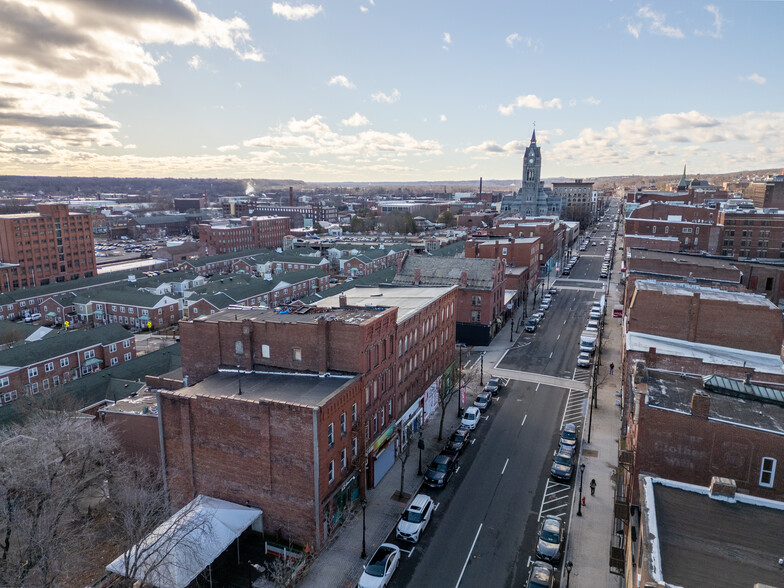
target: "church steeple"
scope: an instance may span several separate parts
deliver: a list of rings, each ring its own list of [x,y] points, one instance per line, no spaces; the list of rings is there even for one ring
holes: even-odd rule
[[[531,145],[535,145],[536,143],[535,126],[532,133],[531,141]]]
[[[686,177],[686,165],[684,164],[683,174],[680,180],[678,185],[678,189],[687,189],[688,187],[688,183]]]

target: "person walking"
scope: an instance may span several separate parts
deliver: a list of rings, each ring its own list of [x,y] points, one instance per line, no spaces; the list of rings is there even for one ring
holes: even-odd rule
[[[596,483],[595,479],[592,479],[590,483],[590,490],[592,497],[595,493],[596,485]]]
[[[611,363],[609,367],[609,372],[612,376],[614,368],[614,363]]]

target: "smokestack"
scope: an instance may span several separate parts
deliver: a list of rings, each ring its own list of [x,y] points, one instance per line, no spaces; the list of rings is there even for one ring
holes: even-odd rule
[[[480,177],[479,194],[480,198],[481,197],[482,191],[482,185],[483,179],[484,178]]]
[[[293,187],[290,187],[289,190],[289,206],[294,206],[294,202]]]

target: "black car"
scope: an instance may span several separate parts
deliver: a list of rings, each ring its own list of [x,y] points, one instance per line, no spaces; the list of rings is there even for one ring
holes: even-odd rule
[[[554,455],[551,470],[551,476],[557,480],[568,483],[572,477],[574,469],[574,448],[570,448],[565,446],[560,446]]]
[[[569,423],[563,425],[561,431],[559,442],[559,446],[575,449],[577,444],[577,427],[573,424]]]
[[[469,443],[470,440],[471,430],[461,427],[452,433],[443,451],[443,453],[456,456],[463,452]]]
[[[549,564],[542,561],[538,561],[533,564],[526,586],[528,588],[553,588],[555,579],[555,573],[553,567]]]
[[[500,390],[501,386],[501,381],[497,378],[491,378],[488,382],[486,386],[484,387],[484,391],[489,392],[493,395],[497,396]]]
[[[549,562],[556,563],[560,560],[562,553],[562,548],[565,538],[563,521],[558,517],[549,515],[543,518],[539,528],[536,553],[537,557],[542,560]]]
[[[429,467],[424,477],[424,483],[428,486],[434,488],[443,488],[455,472],[457,468],[457,457],[441,453],[434,458]]]

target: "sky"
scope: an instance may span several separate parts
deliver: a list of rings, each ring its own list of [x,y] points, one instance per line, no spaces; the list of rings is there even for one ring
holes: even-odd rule
[[[313,3],[257,0],[0,0],[0,174],[93,176],[265,178],[318,182],[513,179],[522,177],[521,157],[534,129],[543,157],[542,177],[678,174],[686,164],[689,176],[784,166],[784,46],[779,35],[784,13],[783,1],[677,2],[477,0],[327,0]]]

